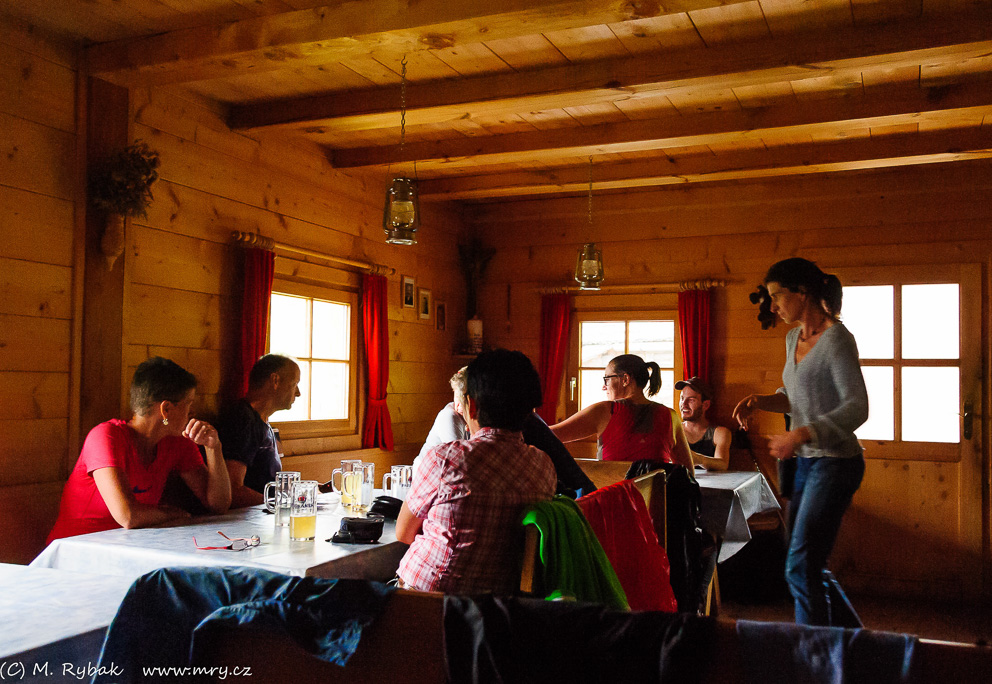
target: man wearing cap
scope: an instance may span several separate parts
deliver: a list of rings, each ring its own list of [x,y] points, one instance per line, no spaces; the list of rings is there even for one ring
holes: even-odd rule
[[[728,428],[711,424],[705,415],[711,404],[713,393],[709,385],[696,376],[689,379],[677,382],[674,386],[681,392],[679,404],[683,428],[694,456],[695,463],[704,467],[708,470],[724,471],[728,469],[731,434]]]

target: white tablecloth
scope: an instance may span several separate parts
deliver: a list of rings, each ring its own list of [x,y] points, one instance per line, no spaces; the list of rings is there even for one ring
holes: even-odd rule
[[[51,569],[14,565],[0,564],[0,665],[4,680],[29,681],[89,681],[89,677],[78,677],[78,668],[97,663],[105,632],[133,580],[128,577],[105,575],[91,575]],[[75,668],[67,674],[64,667]]]
[[[723,562],[738,552],[752,538],[746,520],[756,513],[780,509],[773,491],[761,473],[752,471],[740,472],[710,472],[697,470],[695,475],[701,489],[702,506],[701,517],[703,528],[713,534],[722,537],[723,541],[718,561]]]
[[[394,521],[386,521],[382,537],[377,544],[337,544],[326,541],[340,526],[341,519],[351,514],[323,494],[319,499],[316,537],[314,541],[290,541],[288,527],[275,528],[273,515],[266,513],[262,506],[235,510],[223,515],[199,518],[168,526],[130,530],[118,529],[55,540],[32,562],[31,566],[128,577],[132,580],[154,569],[170,566],[242,566],[257,567],[296,576],[340,577],[386,581],[392,577],[407,546],[396,541]],[[192,537],[202,546],[219,546],[227,543],[218,533],[222,531],[231,538],[258,535],[261,541],[259,546],[241,551],[221,550],[197,550]]]

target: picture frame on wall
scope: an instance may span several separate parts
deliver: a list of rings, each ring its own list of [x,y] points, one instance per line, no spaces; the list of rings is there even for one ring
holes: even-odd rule
[[[443,302],[436,302],[435,307],[435,320],[436,330],[443,331],[446,329],[446,304]]]
[[[414,308],[417,303],[416,296],[415,279],[410,276],[402,276],[401,283],[401,290],[402,308]]]
[[[431,290],[424,288],[418,288],[418,311],[420,319],[431,319]]]

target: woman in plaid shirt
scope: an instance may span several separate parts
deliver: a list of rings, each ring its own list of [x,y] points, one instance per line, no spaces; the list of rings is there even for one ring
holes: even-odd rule
[[[543,451],[525,444],[520,431],[526,417],[541,403],[540,379],[529,359],[523,353],[499,349],[481,354],[468,366],[464,414],[472,438],[439,445],[427,453],[397,520],[396,538],[411,545],[399,566],[400,585],[418,590],[465,594],[490,592],[509,596],[519,579],[520,519],[525,506],[553,497],[557,478],[551,460]]]

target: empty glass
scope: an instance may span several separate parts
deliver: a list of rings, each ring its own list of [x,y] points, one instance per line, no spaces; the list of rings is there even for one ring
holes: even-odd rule
[[[404,501],[409,491],[412,483],[413,468],[409,465],[391,466],[391,472],[383,475],[383,481],[382,486],[384,493]]]
[[[275,513],[275,523],[277,527],[289,525],[289,519],[292,497],[293,485],[301,479],[301,473],[296,471],[277,471],[275,481],[266,484],[263,493],[266,509]],[[273,489],[270,495],[270,488]]]

